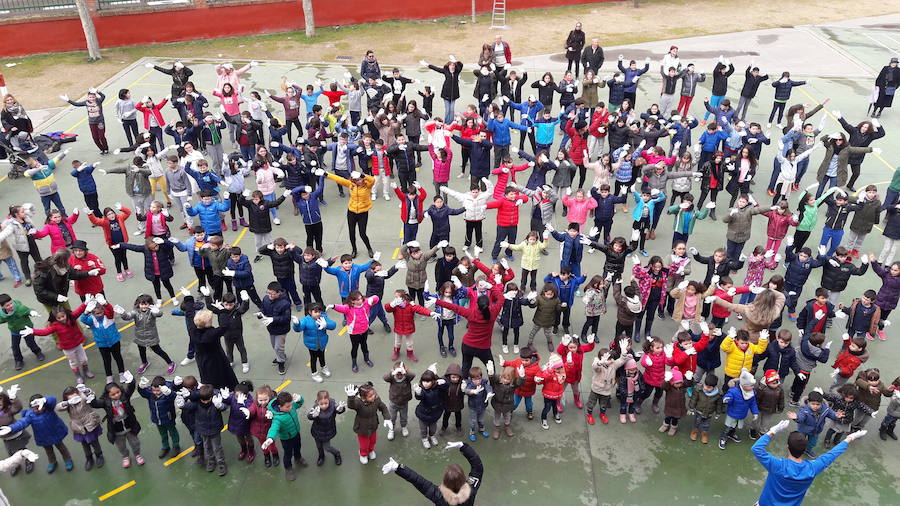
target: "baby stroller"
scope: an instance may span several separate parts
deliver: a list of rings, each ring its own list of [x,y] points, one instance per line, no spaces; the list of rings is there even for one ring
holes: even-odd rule
[[[16,135],[10,136],[6,134],[0,134],[0,151],[4,152],[11,166],[7,176],[11,179],[16,179],[22,176],[27,168],[26,162],[27,158],[33,158],[46,165],[49,161],[46,152],[58,151],[60,143],[45,135],[32,136],[29,132],[21,132]]]

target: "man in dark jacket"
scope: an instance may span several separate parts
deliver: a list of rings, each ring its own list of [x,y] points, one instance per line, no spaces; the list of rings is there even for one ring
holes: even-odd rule
[[[745,81],[742,88],[738,105],[736,110],[736,114],[743,122],[746,118],[747,112],[753,99],[756,96],[760,83],[769,79],[768,74],[760,75],[760,69],[751,63],[745,71]]]
[[[707,107],[708,111],[704,117],[704,122],[708,120],[710,114],[709,105],[714,109],[718,107],[720,103],[724,100],[727,93],[728,85],[728,78],[734,73],[734,66],[720,55],[719,60],[713,72],[713,77],[712,96]]]
[[[285,341],[286,335],[290,329],[291,319],[291,303],[285,295],[281,284],[277,282],[272,282],[267,286],[266,295],[262,302],[261,311],[254,314],[266,327],[274,353],[279,375],[284,375],[286,358],[285,351]]]
[[[604,53],[602,48],[599,44],[599,39],[593,38],[591,42],[591,45],[583,49],[581,57],[585,74],[589,70],[593,72],[595,75],[599,75],[599,71],[603,64],[604,60]]]

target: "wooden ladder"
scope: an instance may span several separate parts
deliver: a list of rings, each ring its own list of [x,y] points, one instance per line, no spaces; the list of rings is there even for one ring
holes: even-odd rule
[[[506,28],[505,22],[506,6],[506,0],[493,0],[492,15],[492,21],[490,29],[502,29]]]

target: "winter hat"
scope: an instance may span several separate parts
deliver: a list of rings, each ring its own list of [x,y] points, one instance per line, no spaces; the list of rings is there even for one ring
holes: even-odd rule
[[[769,384],[780,381],[780,377],[777,371],[773,369],[768,369],[770,370],[765,371],[764,378],[765,384]]]
[[[705,376],[704,383],[705,385],[713,387],[716,387],[718,383],[718,377],[714,374],[709,373]]]
[[[82,240],[75,240],[77,241],[73,241],[72,246],[71,244],[70,249],[79,249],[83,250],[88,251],[88,247],[86,242]]]
[[[362,177],[362,173],[361,173],[357,171],[353,171],[350,175],[351,179],[357,179]]]
[[[823,402],[824,399],[822,393],[819,392],[814,390],[815,391],[810,392],[807,398],[808,403],[809,402]]]
[[[684,381],[684,377],[681,371],[677,367],[673,367],[671,370],[672,377],[671,378],[670,384],[681,383]]]
[[[626,371],[628,370],[632,370],[637,369],[637,364],[635,360],[634,359],[630,359],[625,363],[625,367]]]
[[[177,61],[174,63],[174,67],[178,69],[180,69],[184,67],[184,65],[181,61]]]
[[[749,373],[746,369],[742,369],[739,378],[739,383],[741,387],[748,386],[756,385],[756,381],[753,375]]]
[[[900,62],[900,59],[896,58],[898,57],[893,57],[890,59],[890,63],[896,63]]]
[[[406,246],[410,249],[416,248],[417,249],[421,247],[419,242],[414,240],[407,243],[406,242]]]

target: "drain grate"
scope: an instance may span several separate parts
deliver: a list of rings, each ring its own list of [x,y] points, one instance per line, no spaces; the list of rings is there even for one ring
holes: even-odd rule
[[[335,59],[337,61],[347,62],[351,61],[351,56],[350,56],[338,55],[340,56],[336,56]]]

